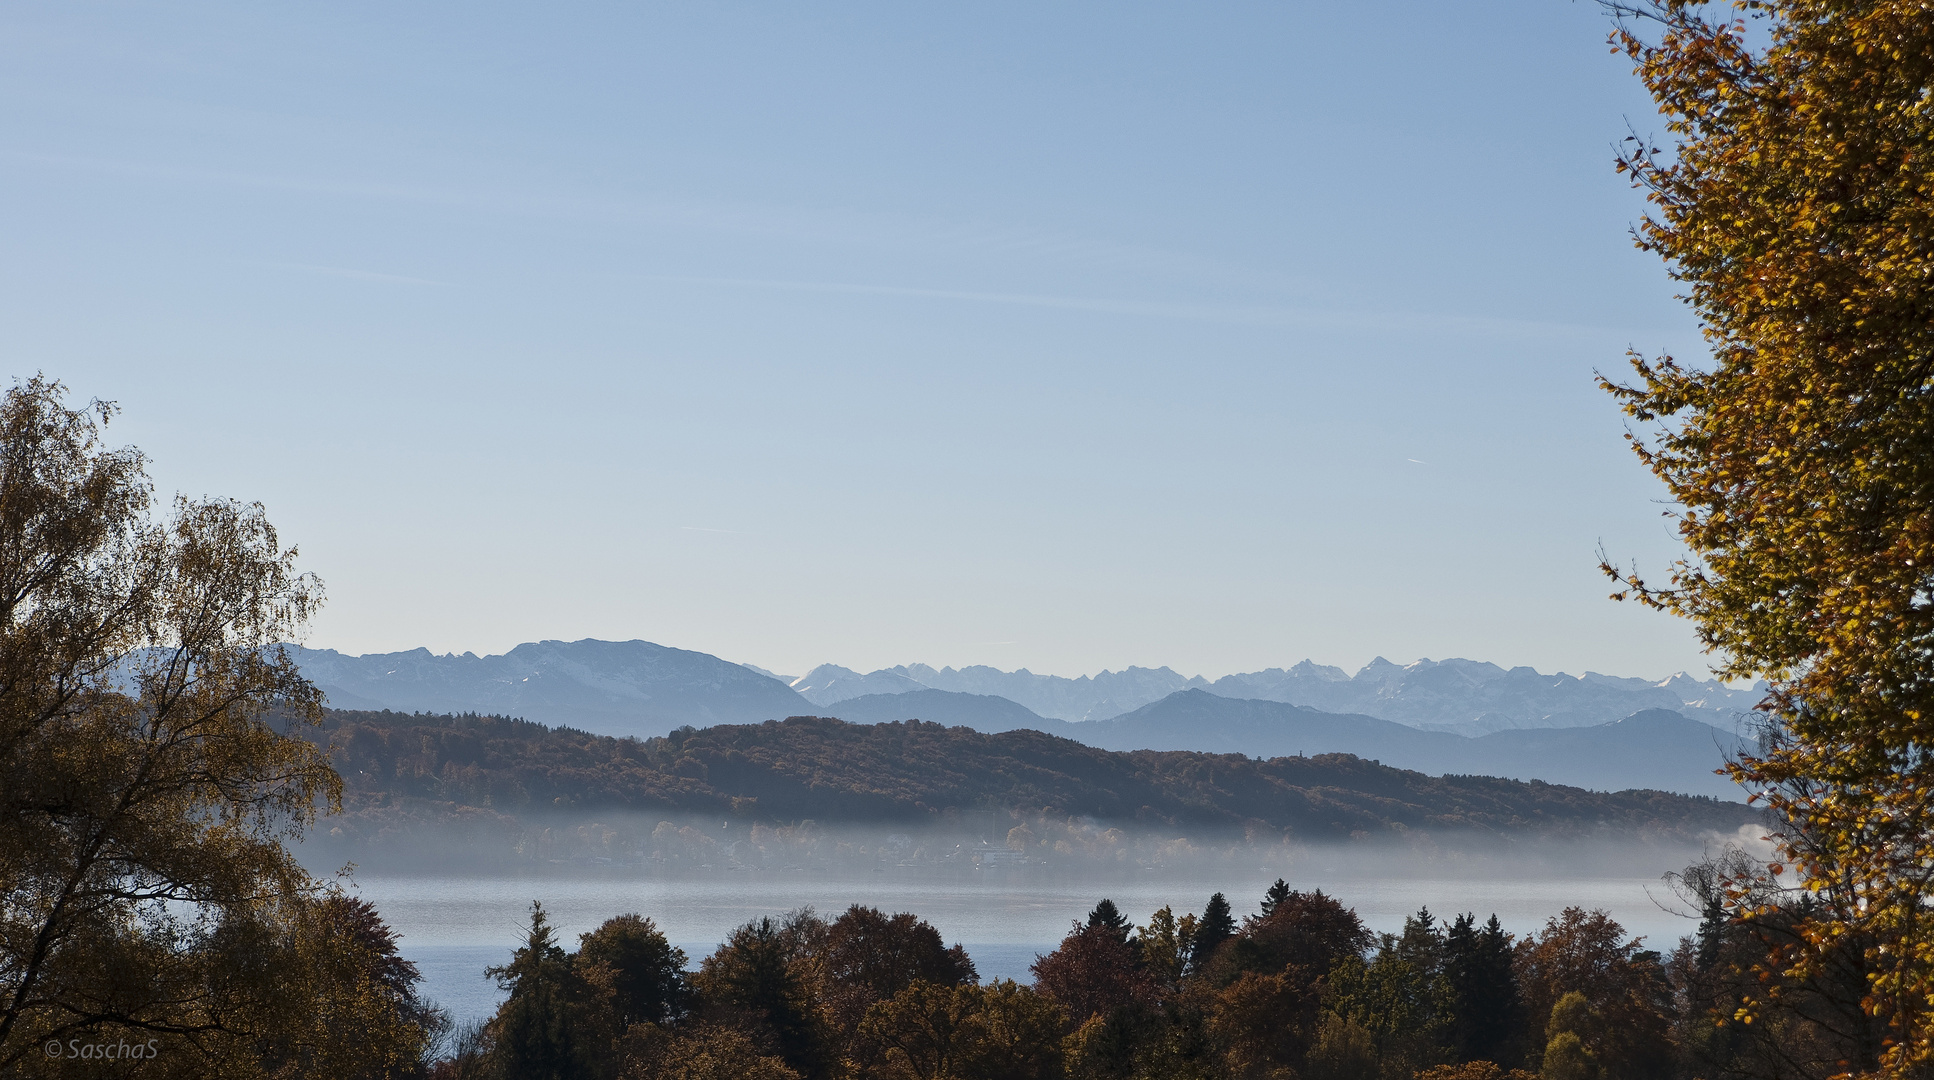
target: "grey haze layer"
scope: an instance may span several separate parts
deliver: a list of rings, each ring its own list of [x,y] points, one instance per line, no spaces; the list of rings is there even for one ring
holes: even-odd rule
[[[834,665],[823,665],[791,683],[803,697],[824,709],[863,695],[908,693],[928,689],[1007,698],[1047,718],[1088,722],[1121,715],[1185,689],[1202,689],[1222,697],[1276,701],[1340,713],[1357,713],[1420,728],[1476,735],[1507,729],[1601,725],[1647,709],[1669,709],[1732,730],[1763,696],[1763,689],[1733,690],[1720,683],[1680,674],[1659,682],[1602,675],[1542,674],[1529,667],[1504,668],[1495,664],[1458,659],[1397,665],[1379,657],[1352,676],[1339,668],[1305,661],[1294,666],[1226,676],[1212,682],[1161,668],[1132,668],[1073,679],[977,666],[960,669],[907,665],[863,674]]]
[[[683,725],[754,723],[795,715],[828,713],[859,724],[916,719],[995,732],[1027,727],[1110,750],[1190,750],[1259,756],[1348,753],[1431,774],[1472,773],[1612,790],[1639,787],[1738,799],[1740,791],[1711,772],[1741,746],[1739,720],[1759,695],[1681,676],[1659,682],[1588,674],[1580,677],[1457,660],[1399,666],[1378,660],[1353,676],[1311,663],[1215,680],[1183,677],[1166,668],[1137,668],[1074,679],[982,668],[939,669],[916,665],[862,674],[827,665],[788,685],[787,680],[703,653],[640,642],[587,641],[526,643],[500,656],[436,655],[425,650],[349,657],[330,650],[295,649],[296,660],[336,708],[500,714],[611,735],[653,737]],[[1022,699],[1088,720],[1046,714]]]

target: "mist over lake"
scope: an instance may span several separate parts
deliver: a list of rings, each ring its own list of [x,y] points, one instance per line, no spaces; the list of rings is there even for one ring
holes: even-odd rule
[[[1423,907],[1447,919],[1466,911],[1524,937],[1567,908],[1602,909],[1653,948],[1668,950],[1695,926],[1660,879],[1717,849],[1759,840],[1758,812],[1737,803],[1654,790],[1610,790],[1606,748],[1564,754],[1598,790],[1477,777],[1412,772],[1348,756],[1254,758],[1238,753],[1108,751],[1028,729],[990,732],[911,721],[855,725],[805,717],[631,739],[478,715],[340,711],[323,730],[349,786],[344,808],[304,844],[304,857],[318,873],[348,861],[361,867],[355,885],[401,935],[401,952],[421,968],[425,993],[462,1023],[491,1016],[503,994],[483,971],[507,962],[525,938],[532,901],[542,902],[562,945],[626,912],[648,916],[694,967],[742,924],[808,907],[829,918],[856,904],[918,915],[973,958],[980,978],[1032,981],[1031,966],[1106,897],[1139,924],[1161,907],[1199,913],[1217,891],[1245,918],[1274,881],[1335,896],[1375,932],[1394,932]],[[1672,751],[1642,726],[1610,724],[1655,763]],[[1201,720],[1179,715],[1168,722],[1181,740],[1206,738]],[[1470,739],[1373,720],[1414,741]],[[1288,708],[1211,697],[1191,688],[1173,698]],[[1263,717],[1257,731],[1290,730],[1281,718]],[[1700,735],[1696,748],[1717,759],[1712,740]]]

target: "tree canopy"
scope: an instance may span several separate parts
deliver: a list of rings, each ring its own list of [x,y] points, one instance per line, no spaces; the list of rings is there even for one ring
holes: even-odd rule
[[[1844,945],[1871,955],[1870,1007],[1892,1025],[1883,1054],[1853,1067],[1898,1070],[1930,1057],[1928,1010],[1934,986],[1934,844],[1927,829],[1934,778],[1934,412],[1934,14],[1921,0],[1760,0],[1725,5],[1687,0],[1612,5],[1622,16],[1616,36],[1666,119],[1667,144],[1631,139],[1621,162],[1653,205],[1635,233],[1639,246],[1663,257],[1703,327],[1711,362],[1634,358],[1631,385],[1608,385],[1633,419],[1655,427],[1633,444],[1676,501],[1679,532],[1690,552],[1661,583],[1612,566],[1632,595],[1692,619],[1724,676],[1770,680],[1768,748],[1737,770],[1784,815],[1787,857],[1824,904],[1791,961],[1802,970]]]
[[[313,724],[320,716],[320,696],[275,643],[295,636],[322,596],[318,581],[297,571],[260,506],[219,499],[177,500],[166,520],[154,521],[143,455],[101,442],[112,405],[70,408],[60,384],[37,378],[15,385],[0,401],[0,1074],[56,1074],[99,1065],[77,1058],[89,1047],[138,1047],[148,1075],[252,1076],[292,1070],[348,1076],[379,1075],[418,1062],[431,1018],[414,1000],[415,971],[396,958],[393,938],[372,910],[317,886],[281,844],[337,799],[341,784],[318,746],[278,730],[277,723]]]

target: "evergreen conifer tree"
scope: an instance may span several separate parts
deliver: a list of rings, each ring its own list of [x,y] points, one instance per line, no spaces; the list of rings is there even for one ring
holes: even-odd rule
[[[1499,1061],[1507,1052],[1522,1023],[1521,999],[1512,965],[1512,941],[1494,915],[1479,929],[1472,914],[1466,913],[1455,919],[1444,936],[1444,969],[1451,996],[1450,1026],[1452,1049],[1461,1059]]]
[[[526,1080],[575,1080],[585,1074],[584,1050],[579,1046],[570,1005],[574,980],[569,957],[557,943],[541,904],[534,902],[525,946],[514,953],[510,964],[487,970],[510,995],[492,1022],[494,1039],[493,1059],[504,1075]]]
[[[1418,972],[1419,976],[1425,978],[1433,977],[1443,965],[1445,958],[1445,929],[1425,907],[1419,909],[1417,914],[1406,919],[1402,932],[1394,943],[1395,952]]]
[[[1102,898],[1088,916],[1086,925],[1091,929],[1103,929],[1122,944],[1127,945],[1133,931],[1133,925],[1119,910],[1110,898]]]
[[[1192,945],[1191,970],[1201,970],[1217,947],[1234,935],[1236,926],[1229,903],[1224,894],[1217,892],[1208,900],[1196,929]]]
[[[1706,899],[1702,908],[1701,921],[1696,933],[1696,962],[1700,971],[1710,970],[1718,961],[1728,925],[1731,921],[1723,896],[1716,894]]]

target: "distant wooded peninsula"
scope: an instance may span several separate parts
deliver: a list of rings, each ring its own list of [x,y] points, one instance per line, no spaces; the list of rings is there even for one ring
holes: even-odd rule
[[[1609,792],[1480,776],[1432,776],[1344,754],[1259,758],[1188,751],[1109,751],[1027,729],[993,733],[916,721],[863,725],[809,715],[758,724],[688,728],[650,739],[619,738],[503,717],[334,710],[308,736],[327,745],[346,786],[344,809],[313,838],[323,849],[367,864],[392,858],[457,857],[502,863],[807,865],[814,862],[959,858],[974,863],[1174,862],[1220,846],[1397,843],[1434,850],[1577,840],[1693,845],[1758,821],[1758,811],[1736,803],[1651,790]],[[898,837],[861,851],[832,833],[852,826]]]

